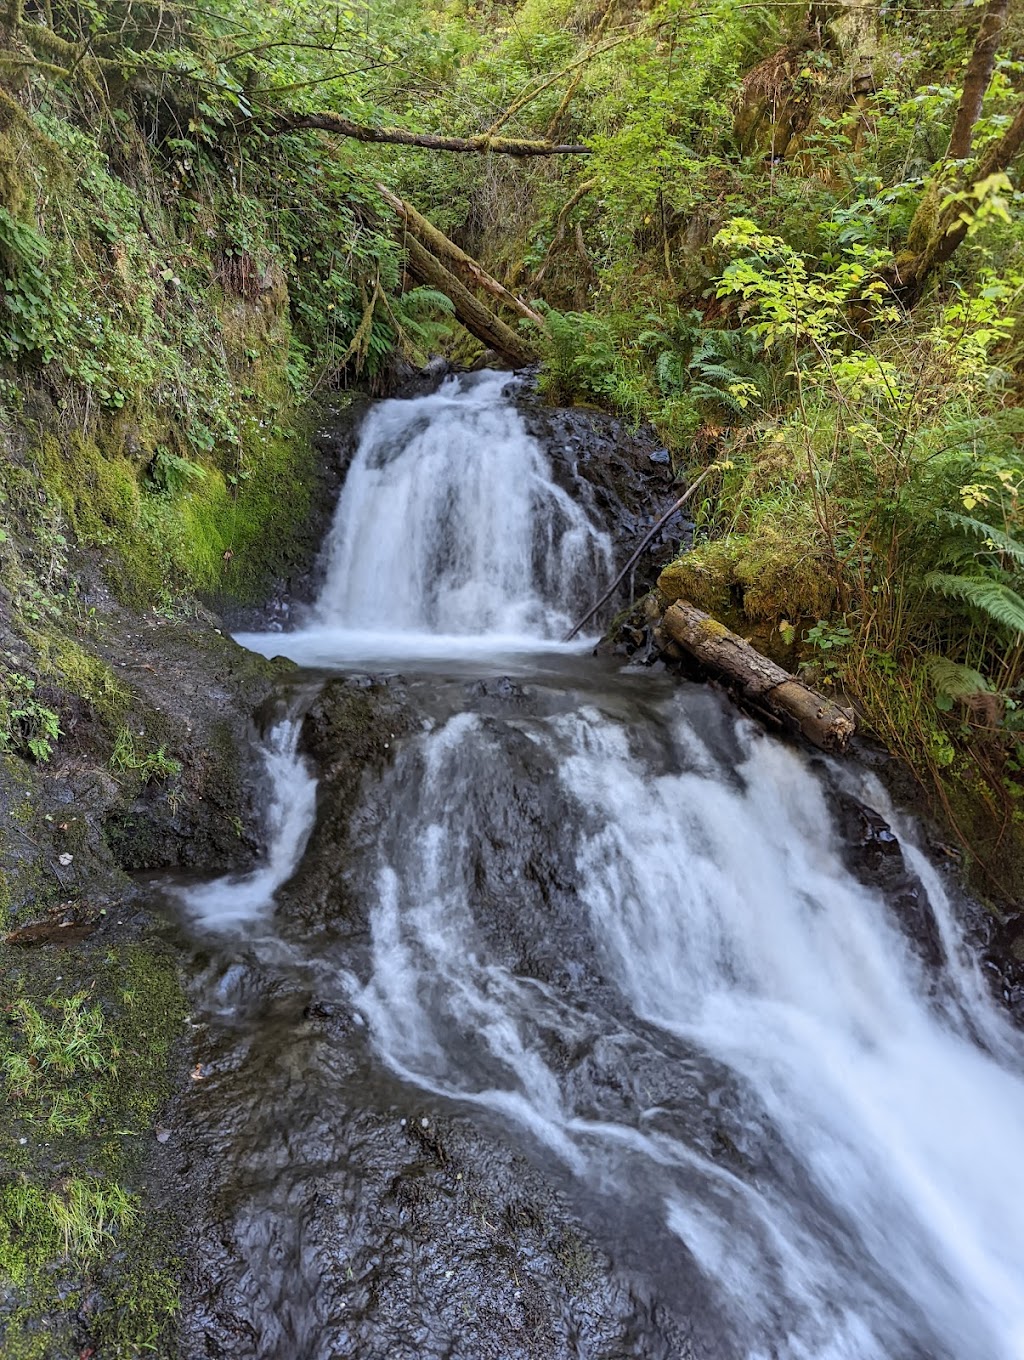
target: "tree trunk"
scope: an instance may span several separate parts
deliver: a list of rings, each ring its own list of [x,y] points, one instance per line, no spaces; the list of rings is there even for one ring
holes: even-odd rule
[[[853,712],[811,689],[798,679],[759,653],[750,645],[703,611],[685,601],[677,601],[666,610],[661,625],[662,633],[702,666],[724,680],[749,703],[772,714],[788,727],[799,731],[818,748],[829,752],[844,753],[856,728]]]
[[[447,295],[454,305],[456,317],[468,331],[514,367],[520,368],[537,361],[538,355],[529,342],[502,321],[470,292],[468,288],[413,236],[406,236],[403,243],[407,252],[407,268],[410,275],[420,283],[430,286]]]
[[[962,93],[947,152],[947,159],[962,160],[970,155],[974,128],[981,113],[983,99],[992,76],[1000,38],[1009,8],[1009,0],[989,0],[965,75]]]
[[[376,187],[385,200],[398,214],[406,224],[410,232],[442,263],[468,286],[479,286],[523,317],[543,326],[543,318],[507,289],[414,208],[380,183]]]
[[[971,219],[961,199],[938,209],[937,216],[924,245],[909,261],[896,260],[884,276],[894,291],[906,301],[912,302],[920,295],[925,280],[936,268],[948,261],[967,235]],[[1012,122],[999,140],[993,143],[983,155],[974,174],[973,184],[981,184],[995,174],[1005,173],[1024,148],[1024,101]],[[916,219],[911,231],[918,225]]]
[[[322,130],[363,142],[397,144],[463,153],[484,154],[492,153],[520,157],[559,155],[590,155],[590,148],[583,145],[554,144],[548,141],[508,138],[486,134],[465,138],[413,132],[401,128],[371,127],[354,123],[338,114],[330,112],[313,113],[282,113],[275,118],[268,130],[277,134],[306,129]]]

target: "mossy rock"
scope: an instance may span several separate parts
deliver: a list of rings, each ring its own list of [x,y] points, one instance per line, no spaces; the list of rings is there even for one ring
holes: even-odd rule
[[[836,605],[835,581],[827,563],[816,553],[812,536],[796,525],[792,531],[782,524],[766,523],[756,533],[731,535],[699,545],[668,565],[659,576],[658,587],[667,602],[684,598],[717,617],[738,614],[745,622],[776,624],[780,619],[829,618]]]
[[[658,589],[668,603],[683,598],[717,616],[727,611],[733,603],[732,588],[735,582],[736,547],[732,539],[723,539],[700,545],[671,562],[662,571],[657,580]]]

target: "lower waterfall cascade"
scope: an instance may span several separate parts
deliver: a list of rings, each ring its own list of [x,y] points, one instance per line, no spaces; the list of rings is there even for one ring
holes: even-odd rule
[[[242,646],[299,663],[305,688],[266,736],[270,848],[256,872],[177,890],[191,931],[227,953],[274,935],[274,898],[300,864],[317,815],[317,780],[300,746],[303,709],[324,674],[403,673],[421,708],[366,796],[368,832],[345,880],[366,924],[358,947],[302,964],[326,975],[390,1081],[486,1127],[556,1173],[649,1297],[670,1315],[699,1299],[705,1320],[688,1354],[724,1360],[1024,1360],[1024,1181],[1016,1139],[1024,1125],[1024,1038],[995,1000],[961,929],[957,902],[872,773],[811,755],[767,735],[706,689],[589,656],[592,644],[558,641],[614,571],[610,536],[556,479],[544,448],[528,434],[503,373],[448,378],[433,396],[378,402],[368,413],[328,539],[321,596],[293,632],[238,634]],[[312,1360],[359,1352],[310,1279],[288,1281],[258,1355]],[[838,801],[873,816],[931,941],[925,949],[900,903],[851,867]],[[471,1359],[457,1335],[421,1353]]]

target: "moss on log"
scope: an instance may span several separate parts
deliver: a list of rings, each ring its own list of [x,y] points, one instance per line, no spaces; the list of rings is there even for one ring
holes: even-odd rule
[[[747,701],[772,714],[820,749],[834,753],[845,753],[857,726],[851,710],[820,694],[758,652],[752,646],[702,610],[685,601],[678,601],[666,610],[661,623],[662,634],[710,672],[723,680]]]

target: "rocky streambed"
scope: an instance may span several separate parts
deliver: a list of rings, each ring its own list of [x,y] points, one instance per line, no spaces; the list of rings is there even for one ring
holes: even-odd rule
[[[712,854],[730,823],[780,879],[764,911],[802,948],[815,911],[833,923],[826,884],[842,883],[842,908],[875,919],[917,993],[972,1024],[992,1052],[1006,1039],[985,997],[1020,1006],[1021,982],[1001,928],[983,913],[937,906],[943,889],[874,785],[759,737],[719,696],[656,667],[620,674],[621,658],[527,654],[304,667],[238,648],[226,631],[308,623],[330,568],[308,545],[296,548],[265,611],[165,618],[127,613],[94,585],[101,628],[87,642],[132,697],[125,717],[136,760],[164,751],[164,768],[113,768],[89,705],[74,714],[52,770],[6,759],[0,786],[4,865],[12,890],[2,964],[15,992],[45,1012],[52,998],[82,994],[105,1013],[104,1081],[73,1079],[81,1125],[55,1132],[45,1092],[9,1101],[0,1132],[6,1177],[0,1259],[11,1282],[0,1294],[5,1355],[133,1355],[141,1344],[169,1357],[361,1357],[743,1357],[759,1344],[825,1346],[814,1291],[857,1276],[848,1305],[908,1354],[944,1358],[965,1335],[943,1317],[924,1324],[903,1295],[854,1260],[871,1227],[816,1180],[812,1157],[759,1090],[759,1071],[695,1028],[684,999],[705,985],[686,971],[705,945],[679,922],[729,937],[727,972],[734,979],[774,956],[771,939],[730,909],[752,896]],[[524,395],[522,427],[545,448],[552,482],[606,532],[618,560],[673,497],[656,441],[593,413],[549,411]],[[274,835],[264,743],[283,710],[303,717],[298,753],[317,785],[316,811],[298,866],[268,909],[230,931],[188,912],[189,885],[260,864]],[[123,1186],[135,1205],[90,1252],[68,1253],[52,1229],[51,1195],[70,1204],[76,1180]],[[817,1233],[828,1269],[810,1283],[752,1264],[769,1220],[778,1245]],[[359,440],[348,417],[321,436],[327,464],[321,527]],[[840,959],[869,938],[828,946],[819,933],[821,978],[832,988],[853,985]],[[960,1304],[987,1358],[1004,1355],[963,1283]],[[896,981],[863,955],[880,1012],[903,1005]],[[739,1285],[708,1240],[714,1223],[744,1266]],[[25,1048],[25,1013],[7,1004],[7,1053]],[[913,1211],[892,1228],[899,1244],[916,1240]],[[972,993],[970,958],[981,958],[989,980]],[[802,893],[813,906],[807,921],[789,914]],[[819,852],[830,857],[822,880],[807,878]],[[584,604],[596,583],[575,584]]]

